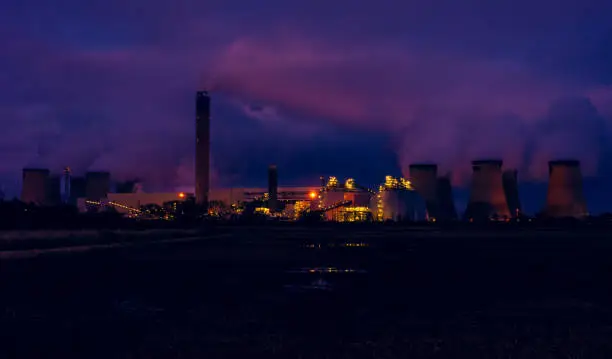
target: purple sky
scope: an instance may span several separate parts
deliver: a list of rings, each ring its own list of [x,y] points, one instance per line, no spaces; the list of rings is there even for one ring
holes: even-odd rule
[[[436,161],[459,182],[469,173],[469,160],[479,157],[499,157],[520,170],[521,179],[546,179],[546,161],[560,156],[582,159],[585,174],[612,172],[612,161],[606,161],[612,110],[612,2],[604,0],[470,0],[410,1],[381,1],[187,0],[3,0],[0,4],[0,150],[0,176],[8,193],[17,193],[22,166],[44,165],[56,171],[69,164],[79,173],[89,169],[111,170],[115,178],[144,177],[150,190],[192,185],[194,92],[204,86],[213,92],[213,160],[216,184],[265,184],[266,164],[278,163],[282,183],[316,183],[319,174],[349,175],[368,183],[378,181],[386,173],[399,174],[412,161]]]

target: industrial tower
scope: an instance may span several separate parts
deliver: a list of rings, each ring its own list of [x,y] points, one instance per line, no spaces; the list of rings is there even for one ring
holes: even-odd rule
[[[439,218],[439,206],[437,184],[438,184],[437,171],[437,165],[433,164],[411,164],[409,167],[411,184],[420,196],[425,200],[429,218]]]
[[[275,213],[278,209],[278,176],[277,169],[276,165],[270,165],[268,169],[268,188],[269,200],[268,205],[270,212]]]
[[[207,91],[198,91],[196,95],[196,142],[195,165],[195,189],[196,203],[203,206],[207,207],[210,187],[210,99],[209,95]]]
[[[465,214],[468,219],[473,219],[484,220],[492,217],[503,218],[510,218],[510,213],[503,185],[502,174],[502,168],[503,162],[500,160],[478,160],[472,162],[472,167],[473,171],[469,203]]]
[[[580,168],[580,162],[576,160],[557,160],[549,162],[549,182],[544,213],[548,217],[571,217],[580,218],[588,215],[586,203],[583,192],[582,174]]]

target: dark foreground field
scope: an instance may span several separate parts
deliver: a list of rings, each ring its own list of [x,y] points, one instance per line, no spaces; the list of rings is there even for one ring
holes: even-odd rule
[[[276,228],[233,228],[214,238],[170,244],[143,244],[138,246],[0,262],[0,358],[443,358],[612,358],[612,238],[605,233],[526,232],[522,233],[476,233],[420,232],[401,229],[360,230]],[[336,268],[329,273],[315,268]]]

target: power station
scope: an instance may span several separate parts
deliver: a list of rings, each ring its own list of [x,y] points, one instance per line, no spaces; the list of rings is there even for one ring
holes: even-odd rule
[[[161,206],[168,202],[184,201],[191,198],[210,215],[217,214],[221,208],[231,209],[236,215],[242,213],[246,204],[259,203],[256,212],[275,217],[295,219],[304,214],[316,214],[329,221],[351,222],[360,221],[455,221],[458,217],[454,201],[450,173],[439,177],[437,164],[428,163],[414,163],[409,165],[409,178],[388,176],[377,189],[366,188],[350,177],[343,182],[332,176],[326,181],[324,177],[320,177],[320,185],[305,187],[279,187],[277,165],[270,165],[267,172],[268,188],[217,188],[211,190],[210,180],[211,146],[211,99],[207,91],[197,91],[195,100],[195,196],[187,193],[146,193],[141,188],[135,191],[135,183],[117,184],[115,193],[111,193],[111,176],[109,172],[87,172],[84,177],[73,177],[71,169],[66,167],[61,175],[51,175],[47,168],[24,168],[21,201],[37,205],[78,204],[80,208],[111,205],[121,211],[132,214],[137,213],[136,207],[145,204],[155,204]],[[471,221],[520,219],[522,210],[518,186],[518,172],[513,169],[504,169],[502,160],[495,159],[473,160],[469,201],[464,213],[464,218]],[[549,181],[546,201],[542,212],[545,217],[567,217],[582,218],[588,216],[579,161],[573,160],[557,160],[549,162]],[[208,208],[214,201],[216,209]]]

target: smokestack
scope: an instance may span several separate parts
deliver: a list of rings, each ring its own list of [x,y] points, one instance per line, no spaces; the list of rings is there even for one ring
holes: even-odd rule
[[[473,171],[470,195],[470,200],[465,213],[466,217],[472,219],[485,220],[492,217],[503,218],[510,218],[510,213],[503,186],[502,173],[502,168],[503,162],[500,160],[478,160],[472,162]]]
[[[195,179],[196,189],[195,187],[196,203],[207,208],[210,186],[210,98],[207,91],[198,91],[196,95],[196,132]]]
[[[110,172],[87,172],[85,178],[85,195],[88,200],[97,201],[107,198],[107,196],[110,190]]]
[[[270,211],[273,212],[277,211],[278,193],[278,176],[277,169],[276,165],[270,165],[268,169],[268,186],[269,202],[268,206]]]
[[[62,179],[61,188],[62,186],[61,193],[62,204],[67,204],[70,202],[71,194],[71,169],[68,167],[66,167],[63,174]]]
[[[517,218],[521,211],[521,205],[519,196],[518,185],[518,172],[515,170],[505,170],[502,177],[503,186],[510,213],[513,218]]]
[[[455,206],[453,197],[451,181],[449,176],[442,176],[437,179],[437,187],[439,219],[443,221],[456,220],[457,218],[457,214]]]
[[[571,217],[580,218],[588,215],[586,203],[583,192],[583,188],[582,177],[580,169],[580,162],[576,160],[556,160],[549,162],[549,182],[545,207],[544,214],[550,217]]]
[[[410,180],[417,193],[425,200],[428,214],[430,218],[439,218],[439,210],[437,186],[438,181],[437,176],[437,165],[433,164],[412,164],[409,166]]]
[[[38,205],[42,205],[46,204],[48,195],[47,194],[50,171],[48,169],[30,168],[23,168],[21,201],[25,203],[32,203]]]

